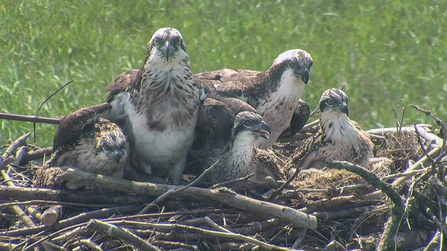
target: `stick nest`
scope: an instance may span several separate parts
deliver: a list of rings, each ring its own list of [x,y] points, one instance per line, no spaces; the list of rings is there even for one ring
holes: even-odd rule
[[[114,179],[67,169],[56,169],[44,174],[40,168],[51,152],[50,148],[41,148],[26,144],[27,134],[6,146],[0,162],[2,184],[0,188],[1,207],[0,228],[0,249],[30,250],[36,248],[47,250],[204,250],[288,250],[292,249],[313,250],[346,250],[350,249],[375,250],[433,248],[428,250],[435,250],[441,247],[445,222],[447,187],[445,179],[445,169],[446,157],[444,143],[439,144],[409,127],[404,130],[391,130],[380,134],[376,142],[375,157],[367,168],[341,162],[329,163],[325,170],[301,170],[296,179],[291,182],[269,180],[258,182],[242,179],[226,183],[224,187],[216,188],[175,187],[167,185]],[[286,163],[298,142],[277,143],[272,150]],[[35,182],[36,178],[43,184],[62,178],[52,189],[37,188]],[[93,184],[105,188],[98,190],[87,190],[83,187]],[[444,138],[425,130],[430,135],[444,142]],[[286,215],[289,211],[299,218],[294,218]],[[304,216],[303,221],[297,220]]]

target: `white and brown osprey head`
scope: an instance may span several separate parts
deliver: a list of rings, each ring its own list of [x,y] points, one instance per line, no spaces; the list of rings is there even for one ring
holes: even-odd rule
[[[320,169],[325,167],[327,162],[335,160],[351,162],[355,164],[364,165],[368,163],[373,154],[373,145],[368,134],[362,130],[356,122],[348,118],[349,111],[348,104],[348,97],[342,90],[333,88],[324,92],[321,97],[319,102],[320,118],[320,130],[314,137],[308,138],[300,148],[296,149],[295,153],[288,168],[298,167],[306,169],[309,168],[316,168]]]
[[[248,70],[235,70],[225,69],[212,72],[199,73],[196,76],[207,85],[215,89],[218,94],[227,97],[234,97],[244,101],[253,106],[269,125],[272,129],[272,133],[269,140],[261,139],[257,140],[256,145],[264,149],[270,147],[277,139],[282,132],[291,126],[290,133],[294,134],[300,130],[307,120],[309,113],[302,114],[301,104],[306,103],[299,101],[310,76],[310,70],[313,64],[312,57],[303,50],[298,49],[287,51],[279,55],[270,68],[264,72],[260,72]],[[300,116],[304,118],[295,119],[292,121],[303,121],[303,123],[291,123],[293,117]]]
[[[123,178],[125,170],[130,166],[129,154],[129,145],[126,137],[120,127],[106,119],[97,117],[100,113],[110,108],[108,103],[96,106],[83,108],[65,117],[60,123],[55,135],[53,148],[55,150],[50,159],[37,172],[35,177],[37,186],[42,187],[59,188],[63,187],[63,182],[58,180],[55,176],[61,172],[60,167],[65,168],[74,168],[90,172],[119,178]]]
[[[215,152],[215,156],[207,164],[212,164],[216,159],[220,159],[217,165],[208,176],[209,180],[214,183],[240,178],[255,172],[254,180],[262,180],[267,176],[271,176],[276,179],[281,177],[275,158],[269,152],[257,148],[254,144],[255,140],[261,137],[267,139],[270,137],[270,128],[260,115],[254,112],[246,111],[237,114],[234,120],[231,140],[226,147]]]
[[[186,154],[193,142],[199,104],[204,95],[200,87],[193,81],[188,54],[180,32],[172,28],[163,28],[156,31],[149,42],[145,62],[139,71],[131,70],[120,75],[107,89],[109,91],[107,99],[112,105],[111,117],[118,119],[125,118],[124,129],[131,142],[132,148],[136,152],[139,168],[148,173],[162,174],[168,170],[172,183],[179,183],[186,160]]]

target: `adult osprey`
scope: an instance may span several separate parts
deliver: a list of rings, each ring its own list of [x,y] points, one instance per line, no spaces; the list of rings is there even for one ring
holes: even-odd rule
[[[36,178],[36,183],[41,187],[57,187],[59,183],[49,169],[53,167],[68,167],[80,169],[90,172],[119,178],[123,178],[125,170],[130,164],[128,156],[129,150],[129,146],[126,138],[120,127],[106,119],[96,117],[100,112],[110,108],[109,104],[106,103],[98,106],[84,108],[72,113],[61,120],[59,127],[55,135],[53,148],[54,152],[51,157],[37,173]]]
[[[351,162],[355,164],[364,165],[368,163],[373,154],[373,144],[368,134],[362,130],[356,122],[348,118],[349,109],[348,106],[348,97],[342,90],[333,88],[325,91],[322,95],[319,102],[320,118],[320,130],[316,135],[306,140],[295,152],[289,164],[289,168],[293,168],[298,167],[303,169],[314,168],[321,169],[325,167],[327,162],[335,160]]]
[[[139,71],[131,70],[123,73],[111,84],[107,88],[108,92],[107,99],[113,107],[108,117],[123,122],[123,128],[131,143],[132,150],[136,152],[139,168],[147,173],[161,174],[168,171],[172,183],[176,184],[180,182],[186,160],[187,153],[193,142],[198,110],[203,93],[198,84],[193,81],[189,58],[182,36],[178,30],[171,28],[162,28],[155,32],[149,43],[145,62]]]
[[[219,161],[212,171],[207,175],[207,179],[211,182],[216,183],[243,177],[255,173],[254,180],[264,180],[268,175],[275,179],[282,179],[282,174],[279,170],[277,162],[274,156],[269,152],[265,150],[257,148],[254,144],[255,140],[260,137],[268,139],[270,135],[270,129],[260,115],[254,112],[244,111],[236,115],[231,134],[231,140],[224,147],[216,149],[211,149],[209,158],[206,161],[208,166],[212,164],[217,160]]]
[[[209,87],[215,89],[218,94],[227,97],[233,97],[244,101],[254,107],[257,111],[272,128],[272,132],[269,139],[260,138],[256,141],[256,145],[262,149],[266,149],[273,145],[282,132],[291,126],[289,134],[296,134],[305,124],[309,116],[310,110],[308,105],[300,99],[308,82],[313,61],[311,56],[303,50],[297,49],[287,51],[279,55],[274,61],[271,67],[266,72],[260,72],[248,70],[236,70],[226,69],[215,71],[196,74],[196,77]]]

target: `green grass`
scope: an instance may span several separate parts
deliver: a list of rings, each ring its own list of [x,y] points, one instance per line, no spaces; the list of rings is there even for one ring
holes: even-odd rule
[[[147,42],[158,28],[169,26],[176,28],[182,33],[191,59],[193,72],[198,72],[223,68],[246,68],[256,70],[266,70],[279,53],[289,49],[301,48],[313,55],[314,63],[310,81],[303,97],[312,107],[316,107],[321,93],[328,88],[343,86],[350,98],[351,117],[366,129],[382,126],[395,126],[395,119],[391,106],[391,102],[398,112],[406,106],[405,124],[432,122],[409,106],[413,103],[432,110],[442,119],[446,118],[447,78],[447,5],[434,0],[394,1],[296,1],[202,1],[198,0],[182,1],[149,1],[86,0],[72,1],[7,0],[0,3],[0,112],[33,115],[41,102],[60,86],[71,80],[75,81],[45,104],[40,115],[50,117],[63,116],[79,108],[103,102],[106,85],[122,72],[131,68],[139,68],[144,58]],[[1,120],[1,145],[33,129],[30,123]],[[56,125],[37,125],[37,145],[50,146]]]

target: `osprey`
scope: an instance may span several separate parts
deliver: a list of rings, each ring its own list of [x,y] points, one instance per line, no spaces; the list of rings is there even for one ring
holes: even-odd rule
[[[342,90],[333,88],[325,91],[322,95],[319,102],[320,120],[320,129],[318,133],[312,137],[307,139],[295,152],[289,164],[289,168],[294,167],[305,169],[312,168],[321,169],[325,167],[327,162],[335,160],[342,161],[348,161],[355,164],[364,165],[368,163],[373,154],[373,144],[368,134],[362,130],[356,122],[348,118],[349,109],[348,106],[348,97]]]
[[[189,58],[182,36],[178,30],[171,28],[162,28],[155,32],[149,43],[145,62],[139,71],[132,70],[122,73],[108,88],[107,101],[111,103],[112,108],[108,116],[116,121],[123,124],[123,128],[130,141],[132,150],[136,152],[139,168],[147,173],[161,175],[167,171],[173,184],[178,184],[181,179],[186,160],[187,153],[193,142],[199,106],[202,98],[202,88],[193,81]]]
[[[105,175],[119,178],[123,178],[125,170],[130,163],[128,156],[129,150],[129,146],[126,138],[120,127],[106,119],[96,117],[100,110],[108,109],[109,104],[106,103],[98,106],[83,108],[69,115],[62,119],[56,132],[53,146],[54,152],[51,157],[37,173],[36,180],[39,187],[57,187],[58,183],[48,170],[53,167],[66,167],[75,168],[93,173]]]
[[[275,156],[266,150],[258,149],[254,144],[255,140],[260,137],[268,139],[270,135],[270,129],[260,115],[256,113],[247,111],[243,111],[236,115],[231,134],[231,140],[224,147],[217,149],[213,149],[206,162],[209,166],[219,159],[219,161],[212,171],[207,175],[207,179],[211,182],[215,183],[240,178],[255,172],[254,180],[264,180],[268,175],[275,179],[282,179],[282,174],[279,170]]]
[[[271,67],[266,72],[260,72],[248,70],[236,70],[226,69],[215,71],[196,74],[196,77],[209,87],[214,89],[220,96],[237,98],[246,102],[255,108],[257,111],[272,128],[272,132],[269,139],[260,138],[256,141],[256,145],[263,149],[270,148],[284,130],[290,127],[290,133],[295,135],[305,124],[309,116],[310,110],[308,105],[300,99],[308,82],[313,61],[311,56],[303,50],[296,49],[287,51],[279,55],[274,61]]]

